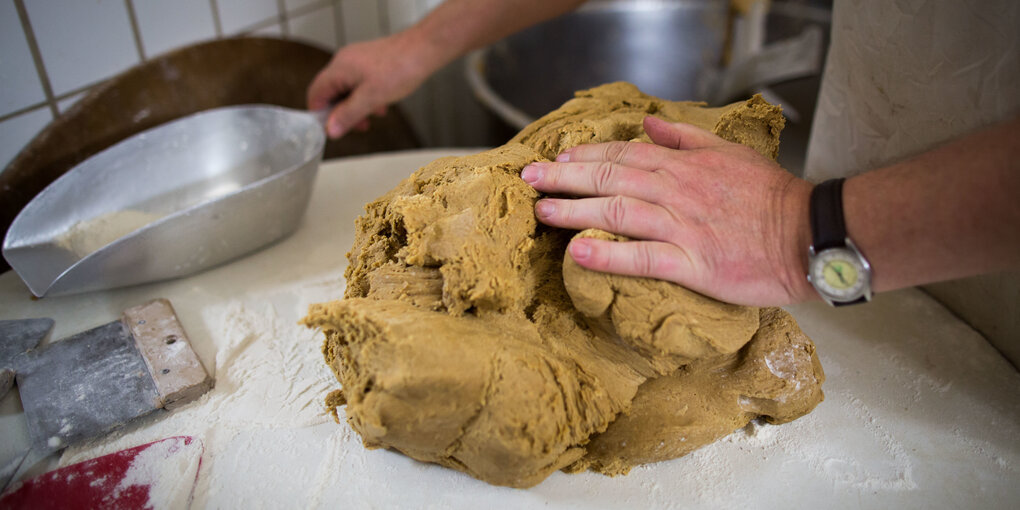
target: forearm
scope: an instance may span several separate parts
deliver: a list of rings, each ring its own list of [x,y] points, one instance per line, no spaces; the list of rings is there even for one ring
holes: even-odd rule
[[[567,12],[581,5],[586,0],[447,0],[437,7],[418,23],[400,34],[410,42],[409,46],[419,51],[427,66],[434,70],[439,68],[467,52],[493,42],[530,26]]]
[[[874,271],[873,289],[877,292],[1008,269],[1020,265],[1020,118],[994,126],[898,164],[848,179],[844,188],[844,207],[848,233],[872,264]]]

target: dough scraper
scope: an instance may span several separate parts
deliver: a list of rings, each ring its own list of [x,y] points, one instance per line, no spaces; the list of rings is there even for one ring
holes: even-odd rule
[[[160,409],[172,409],[203,395],[212,385],[212,380],[191,347],[189,340],[169,301],[159,299],[125,310],[120,319],[38,348],[39,343],[53,326],[53,319],[0,320],[0,371],[6,374],[0,381],[8,383],[0,388],[0,398],[6,395],[13,375],[22,402],[30,440],[30,448],[0,468],[0,487],[5,487],[38,461],[70,445],[106,434],[119,426]]]

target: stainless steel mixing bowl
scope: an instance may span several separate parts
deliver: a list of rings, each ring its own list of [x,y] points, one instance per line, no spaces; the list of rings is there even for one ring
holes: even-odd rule
[[[466,62],[466,73],[471,89],[482,104],[513,129],[520,129],[573,97],[575,91],[614,81],[630,81],[645,93],[672,100],[702,100],[712,102],[713,79],[719,75],[727,32],[729,0],[590,0],[578,10],[520,32],[470,55]],[[765,98],[782,104],[789,120],[780,150],[780,163],[795,173],[800,173],[819,85],[820,61],[804,67],[816,72],[785,77],[784,81],[750,82],[767,87],[772,93]],[[831,17],[828,0],[772,0],[768,5],[763,43],[770,45],[802,35],[812,28],[823,34],[821,45],[809,54],[823,56]],[[718,99],[718,105],[741,97]],[[742,91],[745,96],[762,89]]]

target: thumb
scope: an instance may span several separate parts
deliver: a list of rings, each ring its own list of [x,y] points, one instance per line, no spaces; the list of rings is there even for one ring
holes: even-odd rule
[[[728,142],[710,132],[690,124],[680,123],[671,123],[657,117],[649,116],[644,119],[643,126],[645,131],[654,143],[661,146],[674,149],[687,150],[718,146]]]

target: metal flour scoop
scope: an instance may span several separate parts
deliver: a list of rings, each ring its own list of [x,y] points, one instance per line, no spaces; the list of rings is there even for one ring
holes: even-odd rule
[[[244,255],[286,236],[296,229],[306,209],[324,146],[323,115],[270,106],[260,105],[218,108],[182,118],[130,137],[88,159],[49,185],[23,209],[12,224],[3,243],[3,256],[36,296],[66,294],[125,286],[189,275]]]

